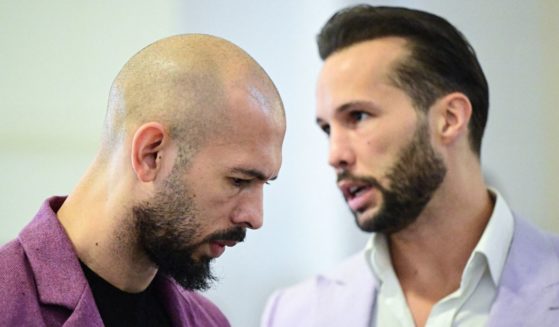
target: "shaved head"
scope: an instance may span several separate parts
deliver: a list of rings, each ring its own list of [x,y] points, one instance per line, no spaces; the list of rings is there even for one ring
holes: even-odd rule
[[[231,116],[236,114],[227,106],[231,89],[243,88],[262,105],[263,110],[273,108],[267,114],[278,120],[284,121],[283,105],[274,84],[258,63],[239,47],[223,39],[209,35],[189,34],[169,37],[158,41],[144,48],[129,60],[116,77],[111,88],[104,130],[102,151],[107,155],[141,125],[153,121],[163,124],[172,139],[176,140],[179,147],[179,160],[187,160],[211,136],[223,136],[235,127],[229,125]]]

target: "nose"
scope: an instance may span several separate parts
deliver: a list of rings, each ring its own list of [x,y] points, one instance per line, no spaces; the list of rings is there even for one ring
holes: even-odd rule
[[[329,149],[329,156],[328,161],[331,166],[337,170],[343,170],[347,169],[355,163],[355,155],[353,150],[351,147],[351,143],[347,134],[337,130],[331,128],[330,134]]]
[[[250,190],[246,190],[247,192],[240,200],[233,213],[232,220],[233,224],[240,225],[252,229],[259,229],[263,224],[263,187],[260,185]]]

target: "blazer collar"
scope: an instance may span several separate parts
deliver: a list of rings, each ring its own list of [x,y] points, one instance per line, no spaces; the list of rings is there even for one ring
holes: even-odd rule
[[[61,306],[74,312],[68,322],[72,321],[84,315],[92,325],[102,325],[91,291],[79,264],[71,243],[57,217],[56,213],[65,200],[65,197],[52,197],[45,201],[33,220],[23,229],[18,238],[25,252],[35,279],[39,301],[44,304]]]
[[[337,269],[329,274],[319,275],[317,279],[317,288],[318,292],[316,300],[316,309],[319,314],[315,315],[317,321],[316,326],[370,326],[371,313],[373,308],[377,290],[378,282],[374,277],[367,263],[364,251],[362,251],[351,257]]]
[[[521,218],[515,216],[515,229],[508,257],[506,261],[495,301],[491,309],[488,326],[537,325],[546,325],[546,319],[555,319],[555,322],[559,321],[559,258],[558,254],[559,240],[540,231]]]

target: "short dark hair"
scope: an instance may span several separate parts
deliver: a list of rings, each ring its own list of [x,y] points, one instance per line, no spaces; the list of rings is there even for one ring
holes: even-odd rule
[[[407,39],[410,52],[409,57],[399,63],[391,77],[393,83],[407,93],[411,98],[415,107],[426,112],[437,99],[449,93],[457,91],[467,95],[472,105],[472,117],[469,124],[470,131],[469,139],[472,150],[480,157],[481,143],[488,115],[489,95],[487,82],[474,50],[460,31],[443,18],[426,12],[406,8],[363,5],[357,5],[340,10],[330,18],[317,36],[317,40],[320,56],[324,60],[335,52],[360,42],[391,36]]]

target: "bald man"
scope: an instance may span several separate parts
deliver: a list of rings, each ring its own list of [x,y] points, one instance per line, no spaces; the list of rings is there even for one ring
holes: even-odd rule
[[[258,229],[262,224],[262,201],[263,185],[277,176],[281,163],[281,149],[285,131],[284,109],[276,88],[264,70],[245,52],[228,41],[207,35],[182,35],[163,39],[145,48],[129,60],[115,79],[111,89],[101,147],[96,158],[75,189],[68,197],[53,197],[46,200],[35,217],[17,238],[0,248],[0,324],[8,326],[145,326],[229,326],[227,320],[216,306],[194,291],[206,289],[214,278],[210,270],[210,261],[220,256],[226,248],[244,240],[246,229]]]

